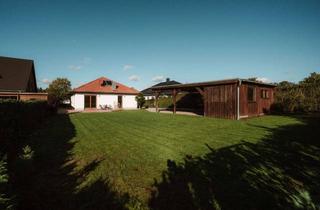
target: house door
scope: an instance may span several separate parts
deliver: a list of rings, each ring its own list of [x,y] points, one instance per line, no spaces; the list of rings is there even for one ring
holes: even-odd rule
[[[96,96],[94,95],[85,95],[84,102],[85,108],[96,108]]]
[[[118,96],[118,108],[120,108],[121,110],[122,106],[122,96]]]

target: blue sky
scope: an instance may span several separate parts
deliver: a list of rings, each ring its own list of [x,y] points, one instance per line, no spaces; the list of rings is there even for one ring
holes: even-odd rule
[[[139,0],[131,1],[27,1],[0,1],[0,56],[34,59],[36,67],[36,74],[39,86],[46,87],[48,82],[58,77],[68,77],[74,87],[101,76],[105,76],[141,90],[167,77],[182,82],[196,82],[239,77],[243,78],[252,77],[266,78],[272,81],[299,81],[310,73],[320,71],[320,1],[303,0],[297,1],[230,1],[163,1],[145,1]]]

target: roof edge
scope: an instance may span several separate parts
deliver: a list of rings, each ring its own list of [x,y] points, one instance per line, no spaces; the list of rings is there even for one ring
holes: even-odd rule
[[[31,62],[30,61],[34,62],[34,60],[32,59],[19,58],[15,57],[1,56],[0,57],[0,58],[11,59],[20,60],[27,61]]]
[[[204,86],[216,85],[227,84],[231,84],[235,83],[244,82],[261,85],[276,87],[276,85],[268,83],[259,82],[246,79],[237,78],[233,78],[231,79],[217,80],[201,82],[191,83],[180,84],[170,85],[163,86],[151,87],[152,90],[162,89],[173,88],[185,87],[185,88],[189,87]]]
[[[109,95],[107,94],[114,95],[120,94],[125,95],[138,95],[140,92],[139,91],[135,93],[121,92],[101,92],[85,91],[71,91],[72,94],[96,94]]]

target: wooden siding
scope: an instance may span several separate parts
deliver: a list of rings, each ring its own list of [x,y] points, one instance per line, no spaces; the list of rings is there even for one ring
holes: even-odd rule
[[[20,94],[20,100],[24,101],[33,100],[40,100],[47,101],[48,99],[48,94],[44,93],[44,94],[35,93],[37,94]]]
[[[27,92],[23,93],[9,92],[0,92],[0,98],[14,98],[18,100],[24,101],[33,100],[41,100],[48,101],[48,94],[46,93],[31,93]]]
[[[242,84],[240,87],[240,102],[239,100],[240,106],[240,117],[246,117],[257,116],[263,114],[268,113],[273,102],[273,88],[271,87],[266,87],[257,85],[247,84]],[[248,101],[248,86],[256,88],[255,89],[255,100],[253,101]],[[265,99],[261,97],[261,90],[267,90],[268,92],[269,98]]]
[[[236,109],[237,103],[236,105],[237,88],[236,84],[228,84],[224,85],[220,85],[207,87],[204,88],[204,112],[205,116],[222,118],[235,119],[236,119]]]
[[[258,109],[259,113],[268,113],[270,110],[270,108],[274,101],[274,90],[273,88],[259,87],[258,88],[258,96],[259,94],[258,101]],[[268,92],[269,97],[267,98],[261,98],[261,90],[267,90]]]

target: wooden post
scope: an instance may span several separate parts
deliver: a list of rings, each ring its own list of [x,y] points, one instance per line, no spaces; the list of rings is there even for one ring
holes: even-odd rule
[[[176,89],[173,89],[173,114],[176,114],[176,97],[177,93]]]
[[[196,87],[196,89],[203,97],[204,95],[204,90],[200,89],[202,88]]]
[[[208,115],[207,114],[206,111],[207,113],[207,99],[204,89],[199,88],[201,87],[196,87],[196,90],[202,95],[204,108],[204,116]]]

